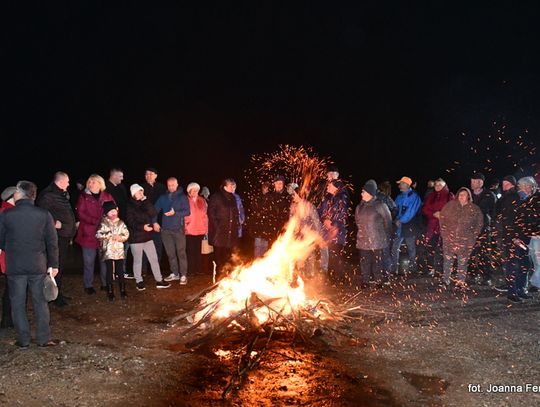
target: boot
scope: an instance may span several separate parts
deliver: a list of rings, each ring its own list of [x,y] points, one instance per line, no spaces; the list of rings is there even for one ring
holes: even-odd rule
[[[114,297],[114,292],[113,285],[112,284],[108,284],[107,287],[107,296],[109,301],[114,301],[115,295]]]
[[[120,281],[119,282],[120,294],[122,299],[126,299],[127,297],[127,295],[125,285],[125,280],[124,282],[123,279]]]

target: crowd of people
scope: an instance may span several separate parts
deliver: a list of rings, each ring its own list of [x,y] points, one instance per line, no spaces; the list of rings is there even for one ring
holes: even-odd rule
[[[2,327],[15,326],[17,333],[17,345],[23,349],[29,347],[30,335],[26,311],[27,287],[31,293],[37,329],[36,340],[40,346],[55,346],[50,338],[48,306],[43,295],[43,281],[47,272],[56,278],[59,294],[53,304],[60,307],[69,305],[62,284],[68,249],[73,241],[82,248],[83,271],[82,286],[87,295],[94,295],[95,266],[98,261],[100,286],[110,301],[115,301],[115,280],[122,300],[127,298],[126,279],[134,279],[136,290],[146,290],[144,278],[150,271],[157,289],[169,288],[173,281],[185,286],[191,276],[208,273],[209,253],[215,263],[214,270],[218,278],[226,274],[241,239],[253,239],[253,258],[262,257],[282,231],[291,216],[297,215],[300,202],[307,203],[308,210],[302,210],[301,226],[315,230],[321,238],[316,251],[303,263],[301,272],[307,279],[319,274],[335,284],[350,283],[359,289],[384,286],[400,273],[425,274],[440,278],[441,286],[462,290],[472,283],[492,285],[495,270],[502,270],[506,282],[493,288],[506,292],[509,302],[522,302],[540,287],[540,233],[538,184],[532,176],[517,180],[511,175],[503,177],[501,191],[484,188],[485,176],[478,172],[471,175],[469,187],[461,187],[453,194],[442,178],[429,182],[426,194],[421,198],[411,178],[404,175],[396,182],[400,192],[393,200],[391,182],[365,181],[360,193],[360,202],[354,209],[347,184],[340,179],[337,167],[331,165],[327,170],[325,192],[317,202],[308,202],[303,187],[289,182],[281,174],[262,184],[245,209],[243,200],[236,192],[236,182],[228,177],[214,193],[194,182],[188,184],[185,192],[175,177],[169,177],[163,185],[155,168],[146,168],[143,182],[124,186],[122,169],[112,168],[106,181],[98,174],[91,174],[85,182],[79,182],[75,198],[68,191],[70,180],[68,174],[60,171],[55,174],[52,182],[38,194],[35,183],[22,181],[3,190],[0,220],[0,268],[6,277],[2,305]],[[353,224],[359,265],[356,269],[347,266],[346,244]],[[161,265],[163,247],[168,258],[169,274],[163,277]],[[131,266],[127,264],[129,250],[133,260]]]

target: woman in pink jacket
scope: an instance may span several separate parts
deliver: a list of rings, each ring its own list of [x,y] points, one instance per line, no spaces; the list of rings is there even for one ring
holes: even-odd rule
[[[207,201],[202,196],[198,195],[200,188],[199,184],[192,182],[187,187],[188,199],[190,207],[190,215],[185,217],[186,251],[188,263],[188,274],[191,275],[203,273],[201,247],[202,241],[208,233]]]
[[[96,258],[99,254],[100,243],[96,237],[96,233],[101,221],[103,214],[103,202],[112,201],[116,203],[111,195],[105,191],[106,188],[104,179],[100,176],[96,174],[91,174],[86,183],[86,188],[80,195],[77,202],[76,210],[80,223],[77,232],[75,240],[82,248],[83,260],[83,277],[85,290],[87,294],[95,294],[95,289],[93,288],[94,274],[94,266]],[[102,290],[106,290],[106,270],[105,263],[99,260],[100,266],[101,286]]]

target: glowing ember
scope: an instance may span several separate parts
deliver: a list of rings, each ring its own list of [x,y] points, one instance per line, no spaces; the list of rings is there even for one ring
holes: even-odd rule
[[[286,226],[286,230],[276,241],[264,256],[250,264],[237,266],[230,275],[220,281],[218,286],[203,298],[202,303],[208,306],[195,315],[195,322],[202,318],[214,303],[216,307],[213,313],[214,318],[226,318],[249,306],[254,293],[261,300],[269,305],[267,307],[260,307],[255,312],[258,322],[263,323],[267,321],[271,315],[271,309],[278,311],[284,315],[288,315],[299,307],[307,307],[313,303],[305,298],[304,282],[298,274],[302,264],[321,242],[321,238],[317,232],[304,224],[301,220],[306,218],[311,209],[308,201],[299,201],[298,207]]]

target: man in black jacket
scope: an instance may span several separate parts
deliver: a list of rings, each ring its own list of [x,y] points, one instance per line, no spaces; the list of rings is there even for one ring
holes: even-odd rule
[[[33,310],[36,323],[36,340],[39,346],[55,346],[57,342],[51,341],[49,324],[50,318],[48,305],[43,293],[44,281],[48,267],[54,277],[58,272],[58,238],[53,219],[49,211],[34,206],[37,188],[34,183],[27,181],[19,181],[14,197],[15,207],[0,214],[0,248],[6,252],[6,274],[9,282],[11,303],[13,320],[17,334],[16,345],[23,349],[28,348],[31,340],[31,334],[26,311],[27,291],[29,287],[32,297]]]
[[[69,176],[64,172],[59,171],[55,173],[53,182],[42,191],[39,196],[37,202],[37,206],[48,210],[51,214],[55,222],[55,226],[58,236],[59,262],[59,272],[56,279],[59,290],[58,298],[52,303],[60,307],[67,305],[66,297],[62,294],[62,278],[66,262],[69,245],[76,232],[76,222],[74,212],[70,202],[70,197],[67,189],[69,185]]]
[[[484,187],[485,177],[482,173],[476,172],[471,177],[471,190],[473,197],[473,203],[479,206],[484,216],[484,226],[471,255],[469,265],[469,272],[475,272],[480,279],[480,283],[486,285],[491,285],[491,278],[495,260],[493,255],[494,251],[492,235],[492,227],[495,216],[495,207],[497,198],[493,192]]]

